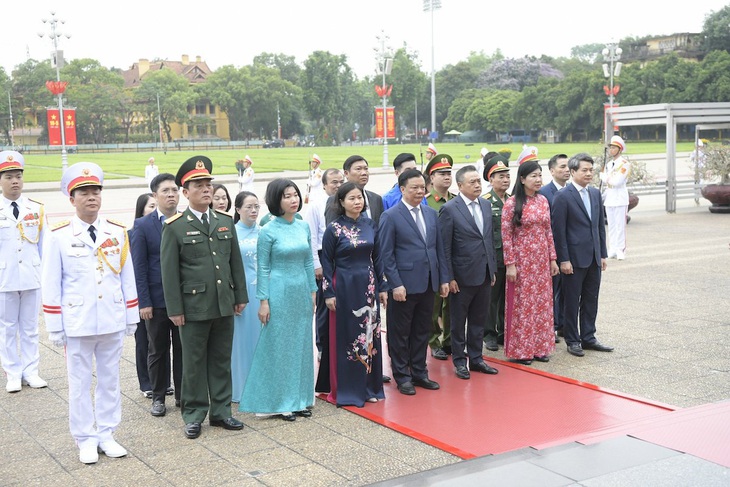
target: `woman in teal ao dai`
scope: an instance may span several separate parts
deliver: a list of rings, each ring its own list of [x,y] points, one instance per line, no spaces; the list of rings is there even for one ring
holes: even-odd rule
[[[339,188],[333,203],[340,216],[328,225],[323,236],[322,265],[324,279],[322,286],[326,304],[330,311],[329,326],[329,342],[321,345],[328,348],[327,353],[323,350],[317,383],[319,392],[329,392],[328,399],[340,406],[354,405],[362,408],[366,402],[374,402],[384,398],[382,374],[382,352],[380,334],[380,317],[378,299],[385,306],[387,299],[384,275],[378,252],[375,223],[362,213],[365,203],[362,189],[351,183],[345,183]]]
[[[312,323],[316,288],[308,224],[294,217],[302,207],[301,192],[291,180],[275,179],[268,184],[265,198],[269,211],[277,217],[260,229],[257,250],[257,297],[260,301],[258,317],[263,325],[240,403],[240,411],[262,414],[279,414],[284,420],[293,421],[296,416],[312,416],[308,409],[314,403],[314,344]]]
[[[261,330],[261,323],[257,315],[258,307],[254,305],[247,305],[241,315],[235,316],[231,363],[232,385],[232,402],[240,403],[243,390],[251,365]],[[244,191],[236,196],[234,206],[235,210],[234,221],[245,272],[248,296],[252,297],[256,296],[257,288],[257,245],[260,228],[256,222],[259,212],[259,201],[255,194]]]

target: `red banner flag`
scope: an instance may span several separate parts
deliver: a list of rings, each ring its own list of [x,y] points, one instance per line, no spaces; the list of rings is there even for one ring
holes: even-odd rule
[[[48,141],[49,145],[61,145],[61,134],[60,130],[59,109],[47,109],[48,135]]]
[[[76,129],[76,124],[75,109],[68,109],[64,108],[63,112],[64,118],[64,128],[65,142],[66,146],[77,146]]]
[[[384,138],[384,126],[383,107],[376,107],[375,112],[375,123],[376,127],[375,134],[376,138]],[[395,122],[394,107],[388,107],[386,112],[387,120],[387,138],[395,138]]]

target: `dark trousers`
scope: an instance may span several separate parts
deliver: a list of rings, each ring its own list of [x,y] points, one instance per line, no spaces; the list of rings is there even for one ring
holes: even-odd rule
[[[419,294],[407,294],[406,302],[394,301],[391,291],[388,298],[387,319],[387,332],[388,348],[394,380],[400,385],[413,379],[424,379],[429,377],[426,366],[426,356],[431,329],[431,316],[434,304],[434,292],[429,290]]]
[[[204,321],[188,321],[179,329],[182,346],[183,367],[181,398],[182,417],[185,423],[202,422],[210,411],[210,420],[219,420],[231,417],[232,381],[230,368],[233,333],[233,315]]]
[[[505,300],[506,272],[506,267],[502,266],[498,266],[495,275],[495,284],[491,287],[489,299],[489,309],[487,315],[484,337],[485,341],[492,341],[496,344],[501,336],[502,338],[504,334]]]
[[[153,401],[165,401],[166,390],[170,384],[170,349],[172,345],[172,373],[176,399],[180,399],[180,393],[182,378],[182,349],[179,330],[169,319],[165,308],[154,308],[152,318],[147,321],[146,325],[149,344],[148,365],[153,395]]]
[[[562,290],[564,294],[564,316],[563,333],[567,345],[595,342],[596,322],[601,275],[601,268],[597,265],[593,265],[587,268],[573,268],[574,274],[563,274],[562,279]]]
[[[135,357],[136,369],[140,390],[144,392],[152,390],[151,382],[149,374],[148,363],[148,340],[145,322],[141,321],[137,326],[135,333]]]
[[[316,299],[316,308],[315,321],[316,325],[315,329],[316,337],[316,344],[318,351],[322,352],[322,343],[328,341],[329,331],[329,309],[326,307],[324,295],[322,289],[322,285],[323,279],[321,279],[316,282],[317,286]],[[319,252],[321,260],[321,249]]]
[[[552,278],[553,290],[554,318],[554,330],[562,330],[564,321],[564,299],[562,289],[562,274],[558,274]]]
[[[451,333],[453,362],[455,366],[466,365],[468,355],[469,362],[475,364],[483,362],[482,349],[486,319],[489,308],[491,281],[488,277],[483,284],[476,286],[459,286],[460,292],[450,294],[451,306],[451,322],[452,328]]]

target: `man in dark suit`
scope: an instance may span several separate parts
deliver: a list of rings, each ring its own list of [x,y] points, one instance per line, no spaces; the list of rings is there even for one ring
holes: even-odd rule
[[[380,251],[390,288],[387,313],[388,325],[388,348],[394,377],[402,394],[415,395],[415,386],[433,390],[440,388],[438,383],[429,379],[426,364],[426,355],[431,329],[431,315],[434,304],[434,293],[438,291],[442,298],[448,296],[448,284],[450,280],[442,240],[438,228],[436,211],[421,203],[425,194],[425,180],[421,172],[410,168],[399,176],[399,184],[403,196],[400,202],[382,214],[379,229]]]
[[[467,165],[455,173],[459,195],[446,203],[439,211],[439,223],[449,275],[453,276],[449,284],[450,298],[452,357],[458,379],[470,379],[470,370],[496,375],[498,371],[485,363],[482,354],[482,346],[490,299],[490,290],[495,281],[496,263],[491,214],[491,206],[488,200],[481,198],[481,177],[474,165]],[[465,346],[467,351],[469,364],[465,355]]]
[[[186,437],[193,439],[200,435],[202,422],[208,414],[211,425],[231,430],[241,430],[244,424],[231,416],[232,383],[230,369],[234,314],[240,314],[248,301],[244,269],[232,218],[209,208],[212,198],[212,162],[205,156],[196,156],[183,163],[176,176],[176,184],[183,187],[183,193],[189,202],[189,208],[167,220],[162,235],[160,254],[164,295],[170,320],[179,328],[184,362],[181,397],[182,417],[186,424],[184,430]]]
[[[376,226],[379,223],[380,217],[384,210],[383,205],[382,197],[375,193],[364,189],[369,180],[369,170],[368,163],[362,156],[356,155],[352,155],[346,159],[343,165],[343,172],[346,181],[352,182],[362,188],[365,194],[366,203],[364,213],[375,222]],[[325,213],[325,220],[327,224],[337,218],[337,216],[332,205],[333,197],[328,198]]]
[[[568,156],[565,154],[556,154],[549,159],[548,164],[548,168],[552,177],[552,181],[541,188],[539,193],[546,197],[551,208],[554,197],[557,192],[565,187],[570,177],[570,171],[568,167]],[[555,343],[560,343],[559,336],[563,334],[563,321],[564,323],[563,308],[564,302],[561,283],[561,273],[553,276],[554,325],[555,335]]]
[[[604,217],[600,194],[597,189],[589,186],[592,180],[594,161],[588,153],[579,153],[571,158],[568,165],[572,179],[571,183],[555,195],[552,206],[552,224],[557,255],[563,277],[564,305],[564,337],[570,354],[580,357],[584,356],[584,349],[611,352],[613,348],[602,344],[595,338],[598,298],[602,271],[606,269],[607,250]]]
[[[153,178],[149,186],[157,203],[156,210],[134,221],[134,230],[131,234],[131,248],[135,272],[136,284],[140,305],[140,318],[145,321],[149,344],[147,361],[152,389],[153,402],[151,412],[152,416],[162,416],[166,415],[165,397],[170,378],[169,359],[171,344],[173,352],[172,370],[176,405],[180,406],[180,398],[182,371],[182,352],[178,328],[168,318],[162,285],[162,276],[160,262],[160,246],[164,221],[175,216],[179,200],[179,189],[172,174],[164,173]]]

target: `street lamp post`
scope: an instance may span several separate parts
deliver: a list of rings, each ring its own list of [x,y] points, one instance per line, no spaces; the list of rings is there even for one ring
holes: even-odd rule
[[[378,62],[379,68],[382,74],[382,90],[383,112],[383,133],[384,137],[383,150],[383,167],[385,168],[389,167],[388,140],[387,97],[388,95],[386,87],[386,76],[391,73],[393,59],[389,47],[386,47],[386,41],[390,38],[381,31],[381,35],[377,37],[381,44],[379,53],[378,54]]]
[[[441,0],[423,0],[423,11],[430,11],[431,15],[431,132],[433,135],[436,131],[436,106],[435,83],[435,77],[434,32],[434,10],[441,8]]]
[[[605,78],[609,78],[609,86],[607,92],[609,98],[608,111],[607,109],[604,116],[605,124],[605,143],[609,144],[614,131],[610,128],[609,119],[608,114],[614,105],[614,98],[618,91],[614,85],[614,78],[620,75],[622,64],[620,61],[622,50],[616,43],[610,43],[601,51],[604,58],[603,70]]]
[[[38,35],[41,39],[46,35],[50,38],[53,44],[53,49],[52,60],[56,70],[56,81],[60,83],[60,65],[61,61],[58,46],[58,42],[61,37],[70,38],[70,34],[63,34],[57,31],[58,24],[65,24],[65,20],[58,19],[54,11],[51,11],[51,16],[50,20],[42,18],[42,22],[50,25],[50,34],[39,33]],[[61,125],[61,142],[62,170],[64,173],[68,166],[66,142],[65,137],[65,122],[63,112],[63,93],[62,91],[57,94],[58,101],[59,117]]]

